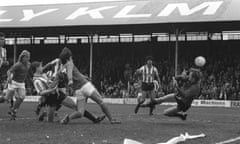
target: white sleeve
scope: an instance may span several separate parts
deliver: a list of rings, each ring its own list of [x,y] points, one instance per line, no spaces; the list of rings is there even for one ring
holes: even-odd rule
[[[156,67],[154,67],[154,71],[156,75],[159,75],[158,71]]]
[[[39,93],[44,90],[44,88],[42,82],[39,80],[35,80],[33,84],[34,84],[34,88],[36,89],[37,93]]]
[[[139,72],[143,72],[144,70],[144,66],[140,67],[138,70]]]

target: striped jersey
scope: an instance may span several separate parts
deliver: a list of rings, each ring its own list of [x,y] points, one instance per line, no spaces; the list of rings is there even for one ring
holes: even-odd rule
[[[43,75],[39,75],[41,76],[34,76],[33,79],[33,83],[34,87],[37,92],[38,93],[39,93],[44,90],[48,89],[48,82],[49,82],[47,77]]]
[[[64,72],[66,72],[66,69],[64,69],[63,70],[62,65],[59,60],[53,60],[57,62],[54,62],[54,63],[47,66],[44,71],[45,71],[45,72],[49,78],[55,78],[57,74],[59,71]]]
[[[7,55],[7,52],[5,48],[0,47],[0,59],[6,59]]]
[[[7,52],[5,48],[0,47],[0,68],[2,66],[3,62],[7,60]]]
[[[140,71],[142,76],[141,75],[142,81],[142,82],[149,83],[153,83],[153,82],[155,78],[155,76],[159,75],[158,74],[158,71],[156,67],[154,66],[149,67],[146,65],[142,66],[139,70]]]

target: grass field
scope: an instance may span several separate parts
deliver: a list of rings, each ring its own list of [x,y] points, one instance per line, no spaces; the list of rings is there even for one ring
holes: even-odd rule
[[[115,125],[111,125],[106,119],[100,124],[93,124],[85,118],[73,121],[67,125],[62,125],[56,122],[51,124],[44,122],[38,122],[34,112],[37,103],[24,103],[19,111],[17,121],[9,121],[9,116],[7,115],[8,105],[4,104],[0,104],[0,144],[59,144],[122,144],[124,139],[128,138],[136,140],[146,144],[154,144],[166,141],[174,137],[186,132],[190,134],[196,134],[205,133],[207,137],[199,139],[186,141],[184,144],[214,144],[233,138],[240,137],[240,109],[220,108],[193,108],[189,111],[189,115],[187,121],[182,121],[178,119],[166,117],[162,115],[162,111],[168,107],[164,106],[159,106],[155,109],[153,117],[148,115],[148,109],[141,109],[137,115],[133,114],[134,105],[108,105],[110,108],[113,116],[121,120],[123,124]],[[93,104],[89,104],[87,108],[90,111],[98,115],[102,114],[97,105]],[[58,112],[61,117],[72,111],[64,107]],[[240,141],[236,141],[231,144],[240,144]]]

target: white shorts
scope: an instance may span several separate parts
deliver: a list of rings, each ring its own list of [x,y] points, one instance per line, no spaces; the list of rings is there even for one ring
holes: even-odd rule
[[[91,82],[88,82],[81,87],[83,88],[79,88],[81,89],[75,91],[76,98],[77,97],[88,97],[86,98],[90,97],[91,97],[91,96],[96,89]]]
[[[8,84],[8,89],[11,90],[20,89],[24,89],[25,91],[25,83],[20,83],[13,80],[12,80],[11,84]]]
[[[13,80],[12,80],[11,84],[8,84],[8,90],[10,91],[14,91],[13,95],[9,96],[11,95],[8,95],[8,100],[9,98],[14,96],[14,92],[15,93],[15,97],[18,98],[24,99],[26,94],[25,85],[25,83],[20,83]]]

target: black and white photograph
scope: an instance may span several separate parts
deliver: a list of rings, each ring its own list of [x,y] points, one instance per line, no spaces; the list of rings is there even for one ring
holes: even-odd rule
[[[240,15],[239,11],[240,0],[0,0],[0,144],[240,144]]]

